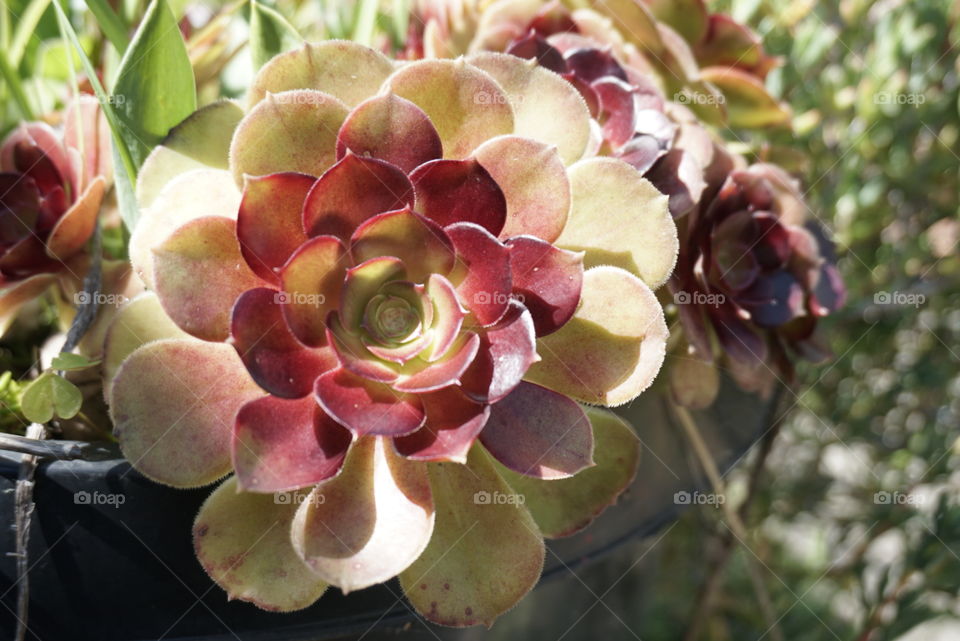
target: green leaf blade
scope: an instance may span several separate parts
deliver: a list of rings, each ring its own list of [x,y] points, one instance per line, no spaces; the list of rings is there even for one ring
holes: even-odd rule
[[[194,76],[185,44],[174,16],[165,0],[152,0],[144,18],[121,62],[111,101],[121,124],[120,133],[131,155],[135,166],[139,167],[151,150],[167,135],[168,131],[196,110],[196,92]]]
[[[250,10],[250,41],[251,55],[255,71],[260,69],[271,58],[283,52],[294,48],[303,42],[303,39],[293,26],[277,11],[256,1],[252,0]]]

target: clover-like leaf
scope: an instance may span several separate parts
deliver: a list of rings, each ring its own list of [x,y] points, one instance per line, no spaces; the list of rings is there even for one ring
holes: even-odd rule
[[[21,410],[26,418],[32,422],[39,423],[47,423],[55,417],[63,419],[69,419],[75,416],[80,410],[83,400],[82,394],[76,385],[57,374],[48,371],[43,373],[23,389],[20,401]]]

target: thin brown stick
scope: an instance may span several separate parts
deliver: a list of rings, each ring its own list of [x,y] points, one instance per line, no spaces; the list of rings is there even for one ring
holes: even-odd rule
[[[31,521],[34,508],[33,496],[34,476],[38,460],[35,455],[25,454],[22,458],[15,490],[16,565],[17,573],[17,621],[15,635],[15,641],[24,641],[26,636],[29,605],[28,548]],[[33,423],[26,430],[28,438],[42,440],[46,434],[46,428],[41,424]]]

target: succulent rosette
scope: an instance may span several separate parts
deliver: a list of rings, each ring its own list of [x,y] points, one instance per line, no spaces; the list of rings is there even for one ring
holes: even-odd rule
[[[531,30],[570,45],[605,48],[623,64],[650,78],[669,98],[688,105],[700,119],[713,124],[748,128],[787,124],[791,112],[770,95],[763,82],[768,72],[780,62],[766,53],[757,35],[725,14],[709,12],[703,0],[497,0],[491,3],[480,0],[420,0],[416,6],[417,20],[412,21],[407,56],[448,57],[482,50],[505,51],[512,42],[526,38]],[[541,55],[541,62],[549,64],[553,56]]]
[[[99,105],[91,96],[81,96],[65,110],[63,130],[59,132],[44,122],[25,122],[14,129],[0,145],[0,331],[5,331],[22,305],[45,292],[57,282],[57,274],[65,273],[76,280],[76,270],[83,270],[78,265],[70,266],[82,252],[94,230],[111,173],[108,132]]]
[[[688,220],[676,270],[670,284],[687,340],[698,358],[709,361],[715,357],[714,338],[724,360],[742,386],[761,391],[777,377],[792,378],[793,368],[787,350],[816,363],[829,358],[830,352],[815,335],[818,320],[837,310],[844,303],[845,289],[833,259],[833,248],[816,225],[807,222],[807,208],[794,180],[780,168],[767,164],[757,164],[732,171],[716,195]],[[683,367],[680,376],[690,375]]]
[[[397,576],[409,601],[426,619],[449,625],[489,624],[536,584],[544,558],[543,538],[576,532],[614,500],[635,474],[637,438],[617,416],[591,405],[619,406],[649,386],[664,358],[667,328],[653,289],[667,281],[679,246],[666,198],[624,161],[590,156],[590,112],[576,88],[555,73],[512,55],[486,52],[463,59],[396,63],[358,44],[330,40],[279,55],[257,73],[244,109],[232,101],[212,104],[189,117],[146,159],[137,185],[142,214],[130,240],[131,261],[150,291],[122,310],[108,333],[105,361],[108,399],[122,450],[135,467],[150,478],[177,487],[198,487],[234,473],[210,495],[195,521],[194,544],[203,567],[230,595],[276,611],[307,607],[331,585],[350,592]]]

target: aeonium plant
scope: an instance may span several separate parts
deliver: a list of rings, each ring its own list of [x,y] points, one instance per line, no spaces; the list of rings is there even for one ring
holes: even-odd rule
[[[712,198],[686,220],[677,268],[669,283],[689,348],[687,357],[670,372],[671,384],[680,400],[693,407],[708,405],[717,391],[716,375],[710,371],[715,363],[722,363],[744,389],[767,393],[777,379],[791,381],[794,373],[793,355],[818,364],[833,356],[817,333],[818,321],[843,306],[846,297],[845,288],[835,263],[832,246],[811,216],[795,181],[781,167],[760,163],[733,170]]]
[[[44,122],[25,122],[16,127],[0,145],[0,334],[7,330],[24,304],[40,296],[59,282],[66,291],[76,288],[86,269],[84,250],[96,226],[104,196],[112,180],[112,166],[109,149],[109,134],[98,102],[90,96],[82,95],[72,101],[63,114],[63,127],[59,131]]]
[[[639,452],[636,437],[623,421],[601,407],[626,403],[648,388],[663,362],[667,329],[653,290],[671,274],[679,244],[666,200],[636,169],[618,159],[590,157],[590,112],[575,87],[554,73],[509,54],[487,53],[459,59],[398,63],[353,42],[327,41],[280,55],[260,69],[243,108],[231,101],[211,104],[186,119],[144,163],[137,187],[142,212],[129,244],[133,266],[150,290],[121,310],[108,333],[105,358],[107,396],[122,451],[137,469],[156,481],[183,488],[207,485],[229,475],[209,497],[194,522],[194,543],[200,563],[229,596],[282,612],[307,607],[331,585],[347,592],[399,577],[405,596],[426,619],[448,625],[490,624],[535,585],[544,562],[543,538],[573,534],[614,501],[634,476]]]

